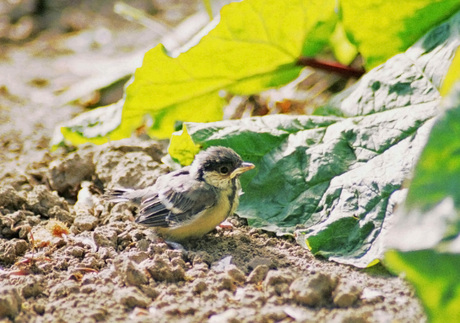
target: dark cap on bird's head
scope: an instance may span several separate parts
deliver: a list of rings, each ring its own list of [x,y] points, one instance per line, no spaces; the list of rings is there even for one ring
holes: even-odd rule
[[[255,167],[252,163],[244,162],[240,156],[235,151],[230,148],[219,146],[212,146],[196,155],[192,165],[192,170],[195,170],[198,176],[203,176],[204,173],[216,173],[221,177],[231,179]]]

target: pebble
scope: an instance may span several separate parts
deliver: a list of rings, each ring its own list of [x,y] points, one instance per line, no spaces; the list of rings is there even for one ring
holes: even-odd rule
[[[138,286],[148,283],[148,279],[145,273],[135,265],[134,266],[133,262],[128,260],[129,261],[125,261],[123,266],[122,267],[122,276],[124,281],[127,285],[136,286],[140,287]]]
[[[300,277],[293,281],[290,287],[290,290],[293,296],[293,299],[299,303],[308,306],[317,306],[321,304],[326,303],[331,296],[331,294],[337,284],[337,279],[329,275],[321,273],[317,273],[309,277]]]
[[[266,265],[257,265],[249,275],[247,279],[247,282],[252,284],[256,284],[264,280],[269,270],[269,267]]]
[[[58,196],[56,192],[51,191],[44,185],[36,185],[27,195],[26,208],[34,213],[39,214],[47,218],[49,217],[49,210],[56,206],[67,211],[70,211],[67,202],[62,198]]]
[[[22,305],[22,301],[17,289],[11,286],[7,286],[0,289],[0,318],[5,318],[10,317],[8,318],[14,319],[19,313],[21,309]]]
[[[101,247],[114,248],[114,250],[117,246],[118,235],[116,231],[112,229],[108,228],[104,226],[105,227],[96,227],[93,233],[93,239],[95,243],[99,248]]]
[[[27,299],[28,298],[35,297],[41,294],[44,290],[43,281],[43,276],[39,275],[35,276],[27,276],[23,285],[22,286],[21,293],[23,297]]]
[[[246,281],[246,277],[244,273],[236,266],[232,264],[226,268],[226,272],[229,277],[230,277],[235,281],[239,283],[243,283]]]
[[[214,315],[210,317],[208,323],[238,323],[242,321],[238,319],[238,311],[235,309],[229,309],[224,312],[217,314]]]
[[[191,287],[194,294],[200,294],[207,289],[207,284],[205,279],[198,278],[192,283]]]
[[[179,266],[174,266],[176,267],[171,266],[170,262],[164,259],[157,254],[153,260],[149,259],[142,262],[141,267],[146,269],[153,279],[157,281],[176,282],[185,280],[185,272],[183,268]]]
[[[94,229],[98,224],[99,220],[98,218],[91,215],[80,215],[75,218],[72,228],[71,227],[72,232],[77,233],[84,231],[90,231]]]
[[[79,149],[77,152],[71,153],[62,159],[57,159],[51,162],[49,166],[48,177],[50,181],[50,186],[62,194],[71,191],[75,191],[82,181],[91,179],[92,175],[94,174],[93,153],[83,149]]]
[[[362,291],[358,286],[350,283],[340,283],[337,287],[332,294],[334,304],[341,308],[345,308],[353,306],[360,296]]]
[[[150,302],[150,299],[145,296],[141,291],[134,287],[125,287],[127,288],[122,288],[115,290],[114,296],[117,302],[129,308],[139,307],[146,308]]]
[[[263,283],[264,289],[271,294],[275,294],[280,295],[288,291],[293,278],[290,273],[276,270],[269,270]]]
[[[250,268],[255,268],[260,265],[265,265],[270,268],[274,268],[273,260],[270,258],[268,258],[257,256],[255,257],[249,261],[248,266]]]
[[[16,210],[20,209],[26,201],[26,199],[10,185],[6,185],[4,186],[0,186],[0,205],[5,208],[7,209]]]
[[[384,296],[382,291],[370,288],[364,288],[361,295],[361,300],[362,298],[363,303],[369,304],[373,304],[378,303],[383,301],[385,297]]]

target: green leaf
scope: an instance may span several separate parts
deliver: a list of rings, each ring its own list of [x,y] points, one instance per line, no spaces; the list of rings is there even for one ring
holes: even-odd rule
[[[341,0],[342,21],[349,36],[357,46],[359,51],[365,59],[367,68],[372,68],[385,61],[396,54],[404,51],[408,48],[431,28],[449,17],[460,9],[460,2],[456,0],[388,0],[384,1],[378,0],[363,1],[359,0]],[[434,42],[427,38],[422,47],[428,51],[437,46],[437,42],[449,37],[449,29],[439,30]]]
[[[230,4],[222,9],[220,23],[202,39],[198,45],[174,58],[170,57],[160,45],[147,53],[142,67],[136,71],[134,81],[127,89],[127,96],[123,112],[123,120],[122,127],[133,127],[125,123],[126,117],[138,121],[144,114],[149,114],[154,122],[148,134],[158,138],[168,137],[174,130],[174,124],[178,121],[195,121],[207,122],[221,119],[224,102],[219,93],[222,89],[237,94],[249,94],[282,85],[293,79],[299,74],[301,67],[296,65],[297,58],[303,53],[316,54],[327,42],[327,38],[333,31],[336,19],[334,15],[334,1],[321,2],[321,10],[316,10],[320,5],[303,1],[257,0],[249,0]],[[307,37],[307,35],[318,35],[315,37]]]
[[[440,95],[438,90],[458,44],[457,36],[460,26],[460,14],[447,23],[452,30],[451,37],[442,41],[429,52],[419,50],[428,37],[433,39],[437,33],[435,29],[405,53],[398,55],[368,73],[354,87],[330,102],[330,108],[348,117],[326,116],[285,116],[281,115],[205,124],[186,123],[187,129],[194,143],[203,146],[220,145],[233,147],[244,159],[255,163],[256,169],[242,176],[242,183],[245,194],[241,197],[238,211],[241,216],[248,218],[249,224],[282,233],[296,232],[300,244],[307,246],[316,254],[364,268],[383,256],[384,246],[381,231],[391,224],[394,205],[402,201],[406,192],[400,188],[412,171],[416,161],[425,144],[435,116],[439,114]]]
[[[395,215],[395,222],[387,234],[387,246],[390,250],[385,253],[385,264],[396,273],[403,273],[407,280],[413,284],[426,310],[431,322],[456,322],[460,320],[460,242],[460,186],[459,182],[460,174],[460,78],[459,70],[458,50],[443,87],[444,91],[451,90],[444,99],[445,112],[438,117],[415,170],[406,201]]]
[[[111,131],[91,132],[95,139],[88,138],[88,141],[99,142],[102,137],[118,138],[129,137],[135,129],[146,125],[150,136],[158,138],[167,138],[173,133],[178,122],[208,122],[222,119],[225,101],[222,96],[222,91],[243,95],[256,93],[286,84],[297,77],[303,67],[297,65],[298,58],[303,55],[314,56],[326,46],[338,20],[335,10],[335,0],[318,1],[248,0],[241,2],[231,3],[222,9],[219,23],[195,46],[175,57],[171,56],[161,44],[146,53],[142,67],[135,72],[134,81],[127,87],[125,100],[120,123],[112,125]],[[77,120],[83,123],[71,122],[69,127],[63,127],[63,134],[75,144],[85,141],[86,132],[82,129],[87,125],[86,118],[91,120],[93,115]]]
[[[421,250],[402,253],[395,250],[385,253],[385,264],[393,271],[399,273],[404,272],[406,278],[415,288],[417,294],[425,308],[430,322],[435,323],[456,322],[460,322],[460,274],[459,270],[460,266],[460,254],[453,254],[439,253],[433,250]]]

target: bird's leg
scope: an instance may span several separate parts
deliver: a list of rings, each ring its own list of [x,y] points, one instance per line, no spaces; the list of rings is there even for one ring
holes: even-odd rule
[[[218,225],[218,229],[219,228],[223,230],[229,230],[229,231],[233,230],[234,227],[232,223],[230,223],[227,219],[225,220]]]

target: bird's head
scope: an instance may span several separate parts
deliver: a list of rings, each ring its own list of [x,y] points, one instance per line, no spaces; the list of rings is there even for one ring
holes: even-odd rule
[[[252,163],[244,162],[238,154],[233,150],[229,148],[218,146],[212,146],[196,155],[191,167],[191,172],[195,174],[198,178],[202,178],[207,184],[220,188],[227,188],[233,179],[237,177],[241,174],[256,167]]]

